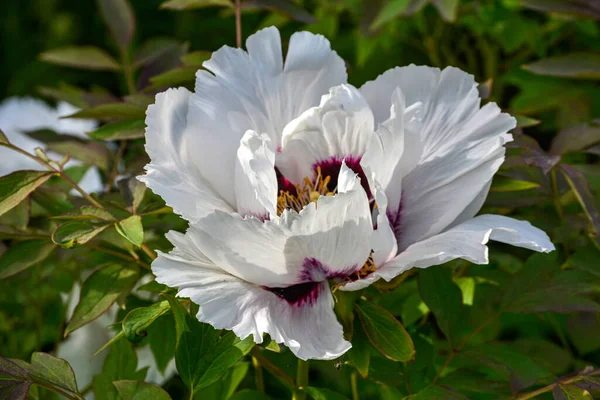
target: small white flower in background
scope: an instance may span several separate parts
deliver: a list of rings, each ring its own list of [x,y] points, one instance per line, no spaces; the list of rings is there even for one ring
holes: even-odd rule
[[[28,136],[24,132],[42,129],[49,129],[59,134],[66,134],[79,137],[88,140],[86,133],[95,129],[97,125],[96,121],[76,119],[61,119],[61,117],[70,115],[79,110],[75,107],[65,102],[59,102],[56,108],[52,108],[42,101],[30,98],[9,98],[0,103],[0,128],[5,134],[11,143],[30,153],[34,153],[36,147],[44,148],[44,144]],[[42,170],[42,166],[33,160],[5,147],[0,147],[0,177],[19,170]],[[80,186],[87,192],[101,192],[102,184],[98,170],[94,167],[90,167],[80,181]],[[77,160],[72,160],[67,163],[66,167],[81,165]],[[50,154],[51,157],[60,160],[62,156]]]
[[[94,357],[94,353],[114,337],[114,333],[109,328],[115,321],[119,307],[115,304],[106,312],[96,319],[73,332],[63,341],[59,344],[56,356],[68,361],[76,375],[78,386],[84,388],[91,384],[94,376],[101,373],[104,360],[109,351],[104,351]],[[148,366],[145,381],[161,386],[176,374],[175,360],[171,360],[164,371],[160,371],[149,346],[136,349],[138,361],[138,370]],[[67,308],[67,322],[71,317],[80,297],[80,287],[77,283],[73,288]],[[89,393],[85,399],[94,399],[93,393]]]
[[[258,344],[267,332],[272,339],[289,347],[300,358],[333,359],[351,348],[333,311],[334,303],[328,280],[344,290],[360,289],[381,278],[389,280],[411,267],[423,268],[461,257],[474,263],[488,263],[486,242],[490,239],[545,252],[555,249],[545,233],[525,222],[497,215],[475,216],[483,204],[493,177],[504,159],[504,144],[513,138],[506,132],[515,126],[515,120],[492,103],[481,107],[474,77],[454,68],[440,69],[414,66],[392,69],[359,89],[347,84],[344,63],[324,37],[305,32],[292,35],[284,64],[278,29],[269,27],[247,38],[247,51],[225,47],[217,51],[197,74],[196,91],[172,89],[158,95],[147,113],[146,149],[152,160],[141,179],[191,224],[186,235],[171,231],[167,236],[176,248],[169,254],[161,253],[151,266],[159,282],[179,288],[179,296],[188,297],[201,306],[197,318],[221,329],[232,329],[241,339],[251,335]]]

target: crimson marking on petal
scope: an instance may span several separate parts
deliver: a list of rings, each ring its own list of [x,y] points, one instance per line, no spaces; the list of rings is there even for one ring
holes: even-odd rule
[[[316,174],[317,168],[320,168],[322,176],[331,176],[330,185],[329,183],[330,189],[337,188],[339,171],[340,171],[342,164],[345,160],[346,165],[356,173],[357,173],[361,181],[361,184],[365,191],[369,199],[372,199],[372,194],[368,182],[368,180],[360,164],[361,157],[353,156],[348,156],[342,157],[334,156],[330,158],[318,162],[313,165],[313,169]]]
[[[321,287],[321,282],[306,282],[281,288],[264,287],[264,289],[268,290],[287,302],[289,304],[296,307],[309,306],[313,306],[316,302],[320,293]]]
[[[401,194],[401,199],[396,210],[391,210],[389,206],[386,213],[391,227],[394,234],[398,242],[400,241],[401,231],[401,225],[403,206],[403,197]]]
[[[293,195],[297,194],[297,190],[293,183],[286,179],[276,166],[275,169],[278,185],[278,193],[282,192],[280,191],[288,192]]]
[[[358,268],[357,266],[350,266],[338,271],[333,271],[316,258],[305,258],[302,266],[303,268],[298,277],[300,282],[313,281],[322,281],[333,278],[344,278],[353,274]]]

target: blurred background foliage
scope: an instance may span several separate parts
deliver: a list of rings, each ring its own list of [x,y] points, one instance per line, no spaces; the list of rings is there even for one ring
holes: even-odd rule
[[[484,210],[528,220],[548,232],[559,250],[551,255],[531,255],[528,251],[492,244],[490,266],[478,266],[460,261],[418,272],[410,271],[388,284],[381,284],[364,291],[371,311],[383,320],[389,317],[374,305],[387,309],[408,331],[417,353],[413,362],[394,362],[394,349],[382,348],[361,316],[366,306],[352,306],[359,300],[350,294],[338,294],[338,312],[347,332],[354,332],[354,349],[337,362],[312,362],[310,385],[329,388],[309,393],[316,399],[360,398],[365,399],[457,399],[534,398],[585,399],[598,392],[600,381],[593,367],[600,365],[600,162],[600,2],[596,0],[329,0],[314,1],[242,0],[242,37],[270,24],[280,27],[284,44],[295,30],[307,30],[325,35],[347,63],[350,83],[359,86],[388,69],[412,63],[443,67],[451,65],[472,73],[480,84],[480,96],[517,116],[519,123],[505,162],[494,182]],[[163,209],[161,200],[150,193],[132,207],[132,188],[113,186],[116,174],[138,176],[147,160],[143,152],[144,112],[156,92],[175,85],[193,88],[194,73],[219,46],[236,44],[234,9],[228,0],[130,0],[131,10],[117,10],[119,1],[3,0],[0,9],[0,99],[12,96],[41,96],[50,102],[66,100],[84,109],[78,116],[102,120],[106,124],[89,135],[96,141],[94,162],[80,147],[68,147],[72,157],[99,166],[108,190],[99,197],[116,221],[143,221],[144,242],[154,248],[169,249],[164,233],[170,229],[185,230],[185,223]],[[54,352],[65,331],[65,306],[60,294],[68,293],[84,272],[108,261],[147,264],[152,260],[136,246],[142,242],[117,227],[87,238],[93,246],[76,247],[85,240],[61,229],[60,223],[43,217],[66,215],[83,204],[83,199],[60,196],[48,188],[33,194],[31,210],[14,209],[0,221],[4,255],[0,259],[0,354],[7,358],[29,360],[33,351]],[[198,391],[195,398],[230,398],[238,388],[248,390],[235,395],[235,399],[260,399],[257,370],[239,362],[218,382]],[[163,367],[175,350],[164,344],[174,337],[172,318],[162,317],[149,321],[145,340],[127,337],[139,347],[148,344]],[[104,380],[141,379],[114,361],[117,353],[134,358],[130,343],[122,339],[113,345],[102,374]],[[127,295],[143,269],[119,288],[123,296],[111,299],[122,305],[117,322],[137,308],[149,306],[155,302],[135,293]],[[260,352],[254,356],[283,374],[294,375],[295,362],[291,353]],[[266,391],[274,398],[289,398],[286,381],[264,372]],[[185,383],[176,376],[164,386],[174,399],[187,397]],[[118,398],[117,392],[107,395],[99,378],[97,386],[78,389],[102,398]],[[36,259],[15,262],[15,254],[30,250],[22,245],[35,246]],[[39,242],[51,232],[54,245],[70,249],[52,253]],[[53,177],[46,186],[65,191]],[[39,236],[21,233],[24,226]],[[121,170],[111,167],[122,158]],[[165,289],[147,286],[150,293]],[[120,150],[110,144],[120,140]]]

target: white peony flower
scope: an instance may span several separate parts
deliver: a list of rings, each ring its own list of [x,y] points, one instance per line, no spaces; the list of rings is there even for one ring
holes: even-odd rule
[[[171,231],[168,237],[175,247],[171,254],[160,253],[152,265],[157,281],[179,289],[179,296],[188,297],[201,306],[197,318],[221,329],[232,329],[241,339],[251,335],[258,344],[267,332],[272,339],[289,347],[300,358],[335,359],[350,348],[333,311],[334,304],[328,280],[348,291],[361,288],[382,277],[387,280],[412,267],[428,267],[460,257],[476,263],[488,263],[486,242],[491,239],[544,252],[554,249],[546,234],[524,222],[500,216],[486,215],[473,218],[485,199],[492,177],[504,160],[504,144],[513,138],[506,132],[515,126],[515,120],[492,103],[482,107],[473,77],[459,70],[411,66],[391,70],[359,89],[347,84],[344,64],[323,37],[305,32],[292,35],[284,64],[278,29],[269,27],[247,38],[247,51],[225,47],[219,50],[203,65],[212,72],[198,71],[195,94],[181,88],[159,94],[147,113],[146,149],[152,160],[141,179],[191,224],[185,235]]]
[[[36,147],[44,148],[44,144],[28,136],[24,132],[42,129],[49,129],[61,134],[67,134],[85,139],[89,139],[85,133],[95,129],[97,125],[96,121],[75,119],[61,119],[61,117],[75,113],[78,109],[68,103],[60,102],[56,109],[49,106],[42,101],[30,98],[9,98],[0,103],[0,128],[5,134],[11,143],[30,153],[34,153]],[[33,160],[5,147],[0,147],[0,177],[19,170],[42,170],[42,166]],[[97,168],[92,167],[87,170],[80,182],[80,186],[87,192],[101,192],[102,184]],[[81,163],[76,160],[70,160],[65,167],[80,165]],[[57,154],[56,159],[61,158]]]

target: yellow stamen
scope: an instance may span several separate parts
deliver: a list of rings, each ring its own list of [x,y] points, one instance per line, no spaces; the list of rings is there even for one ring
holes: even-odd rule
[[[333,196],[335,193],[335,188],[328,188],[331,178],[331,176],[323,177],[321,173],[321,168],[317,167],[314,180],[306,177],[301,184],[295,185],[296,191],[295,195],[287,191],[281,190],[278,199],[277,211],[279,216],[286,209],[292,209],[299,212],[304,207],[312,202],[317,202],[320,196]]]

